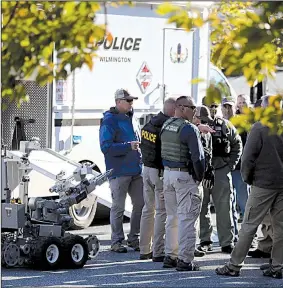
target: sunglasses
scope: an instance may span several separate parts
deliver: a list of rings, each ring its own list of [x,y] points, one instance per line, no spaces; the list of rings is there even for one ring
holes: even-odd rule
[[[210,108],[213,109],[213,108],[216,109],[218,108],[218,105],[211,105]]]
[[[179,107],[191,108],[193,111],[196,110],[196,106],[183,105],[179,105]]]
[[[132,103],[133,101],[133,99],[121,99],[129,103]]]

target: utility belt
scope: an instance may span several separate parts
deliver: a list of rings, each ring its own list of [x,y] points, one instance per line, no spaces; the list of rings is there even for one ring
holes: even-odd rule
[[[179,168],[175,167],[177,168],[172,167],[174,168],[166,166],[165,165],[164,170],[173,171],[185,172],[189,172],[189,168],[185,167]]]

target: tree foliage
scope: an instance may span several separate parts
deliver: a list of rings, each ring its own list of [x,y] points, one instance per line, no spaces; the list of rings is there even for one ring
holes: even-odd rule
[[[97,12],[101,9],[107,12],[106,2],[76,1],[77,2],[45,1],[38,2],[34,1],[3,1],[2,6],[2,57],[1,61],[2,75],[1,83],[2,97],[18,103],[27,98],[24,88],[17,80],[27,78],[36,75],[36,81],[42,85],[55,79],[65,79],[75,69],[85,64],[91,69],[94,64],[97,48],[97,42],[106,37],[108,41],[112,41],[112,36],[107,30],[107,13],[105,13],[105,24],[97,24]],[[256,80],[261,81],[265,76],[273,77],[276,70],[276,65],[282,65],[283,61],[282,53],[283,25],[283,1],[263,2],[224,2],[217,3],[210,13],[207,19],[203,19],[199,11],[193,11],[189,4],[185,7],[176,6],[167,2],[158,6],[157,13],[169,16],[168,22],[189,31],[194,27],[200,27],[209,22],[212,30],[211,39],[213,44],[212,55],[212,60],[217,66],[225,69],[227,74],[242,72],[251,86]],[[283,118],[283,112],[277,104],[282,95],[278,95],[272,104],[274,111],[265,113],[262,109],[247,110],[240,124],[237,119],[234,123],[242,129],[248,129],[252,123],[258,119],[277,128]],[[208,98],[212,102],[221,102],[221,87],[216,87],[212,82],[207,91]],[[54,44],[58,53],[57,57],[58,62],[54,63],[53,58]],[[127,2],[117,2],[117,4],[131,4]]]
[[[52,81],[54,77],[57,79],[65,79],[69,73],[85,64],[91,69],[93,65],[93,59],[96,55],[97,45],[95,44],[106,35],[106,28],[105,24],[101,25],[96,24],[96,14],[101,8],[98,2],[64,2],[58,1],[54,2],[44,1],[39,2],[33,1],[11,2],[6,1],[2,2],[3,24],[2,28],[2,97],[8,97],[10,101],[15,101],[19,103],[26,97],[24,88],[17,80],[30,77],[36,74],[36,81],[42,85]],[[56,46],[58,63],[54,63],[53,58],[54,45]]]
[[[199,12],[187,14],[192,11],[191,6],[183,7],[177,7],[172,4],[168,3],[161,4],[157,11],[159,14],[169,16],[168,23],[175,23],[176,27],[183,28],[189,31],[195,27],[199,27],[208,22],[211,28],[212,56],[212,62],[217,66],[225,70],[226,75],[242,72],[251,87],[257,81],[261,82],[265,77],[274,78],[277,66],[283,65],[283,1],[255,2],[240,2],[234,1],[228,2],[224,1],[215,5],[207,18],[203,20]],[[265,110],[261,108],[253,109],[246,109],[244,115],[237,117],[231,121],[241,130],[249,130],[253,122],[260,120],[263,124],[268,125],[274,131],[282,132],[283,111],[280,107],[280,102],[283,98],[283,95],[276,95],[271,103],[271,107]],[[215,87],[212,83],[207,91],[208,99],[210,103],[215,102],[220,102],[221,98],[219,91],[219,87]]]

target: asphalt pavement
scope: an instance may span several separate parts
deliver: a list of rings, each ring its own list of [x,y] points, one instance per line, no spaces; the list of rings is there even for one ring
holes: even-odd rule
[[[150,260],[144,261],[139,260],[139,254],[128,247],[128,253],[122,254],[118,254],[110,251],[110,225],[100,223],[87,229],[78,231],[72,231],[76,234],[88,234],[93,233],[99,238],[101,245],[100,252],[96,259],[87,262],[83,269],[75,270],[41,271],[36,271],[28,269],[2,269],[2,287],[109,287],[117,287],[121,286],[128,287],[283,287],[283,280],[274,279],[262,276],[259,266],[264,263],[264,259],[255,259],[247,258],[240,277],[223,277],[216,275],[214,271],[216,267],[225,263],[228,259],[229,255],[221,253],[218,245],[215,245],[214,251],[201,258],[195,258],[201,267],[201,271],[193,272],[178,272],[174,269],[166,269],[162,268],[162,263],[154,263]],[[129,230],[129,223],[124,223],[124,230],[126,234]],[[214,239],[217,239],[217,235],[214,235]]]

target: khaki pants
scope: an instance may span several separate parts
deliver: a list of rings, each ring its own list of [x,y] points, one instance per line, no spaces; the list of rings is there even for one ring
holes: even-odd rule
[[[225,167],[215,170],[215,184],[212,190],[205,189],[204,201],[202,205],[200,217],[200,242],[212,242],[211,238],[213,230],[209,206],[209,195],[211,192],[216,214],[216,220],[219,243],[221,247],[232,245],[234,241],[234,226],[232,216],[232,201],[233,193],[232,178],[230,169],[227,164]]]
[[[123,176],[114,178],[110,180],[110,186],[112,198],[112,206],[110,212],[110,221],[112,233],[111,238],[113,245],[124,240],[123,221],[125,206],[126,197],[128,193],[132,200],[133,208],[130,223],[130,232],[128,236],[128,242],[137,241],[140,231],[140,222],[142,211],[144,205],[143,192],[143,180],[141,174],[136,176]]]
[[[246,206],[245,214],[239,235],[239,239],[231,255],[231,258],[229,264],[230,269],[236,270],[240,270],[243,264],[243,262],[248,252],[254,236],[258,227],[262,222],[270,208],[272,228],[273,226],[273,246],[271,254],[272,265],[275,270],[279,270],[282,269],[283,263],[283,196],[283,190],[277,190],[265,189],[253,186],[252,185],[251,190]]]
[[[158,169],[148,167],[144,166],[143,175],[143,190],[144,200],[145,204],[142,211],[141,223],[140,242],[140,254],[147,254],[151,252],[151,247],[153,252],[153,256],[156,257],[164,256],[164,244],[165,230],[166,214],[164,197],[163,186],[163,182],[160,178]]]
[[[189,264],[194,259],[195,243],[196,245],[197,221],[200,213],[202,198],[202,187],[197,185],[188,172],[170,171],[165,169],[164,174],[164,186],[165,206],[167,215],[166,228],[165,254],[173,258],[178,258]]]
[[[269,212],[268,212],[264,218],[264,219],[262,222],[261,230],[263,235],[263,237],[259,239],[257,249],[258,249],[266,253],[271,253],[273,242],[273,231],[271,223],[271,216]]]

